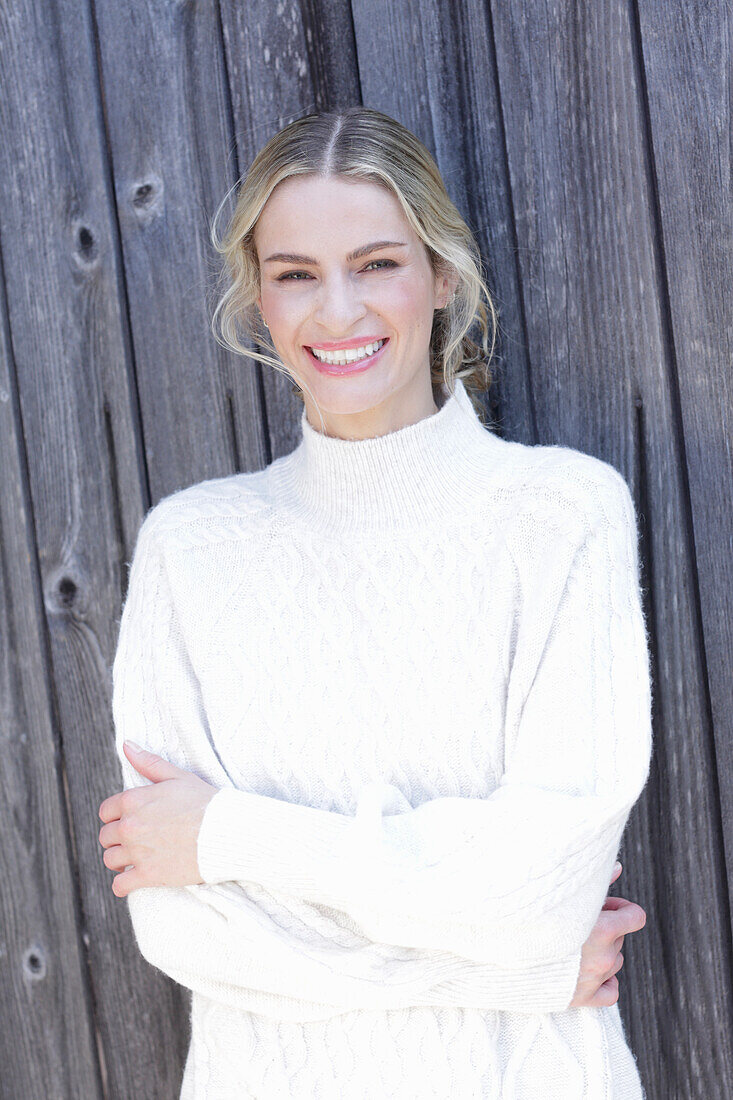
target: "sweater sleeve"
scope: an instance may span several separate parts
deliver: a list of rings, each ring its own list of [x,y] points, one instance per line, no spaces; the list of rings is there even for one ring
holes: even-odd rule
[[[479,962],[518,968],[576,960],[601,911],[629,812],[646,784],[651,756],[651,691],[648,646],[641,600],[635,508],[627,483],[614,467],[596,462],[580,524],[571,524],[542,561],[523,552],[519,537],[514,552],[522,593],[507,695],[504,770],[496,791],[484,799],[437,798],[412,809],[396,788],[373,783],[363,789],[353,818],[229,788],[218,793],[207,807],[199,837],[199,864],[204,881],[251,880],[348,912],[366,934],[385,942],[427,949],[446,949]]]
[[[158,886],[135,889],[125,898],[138,947],[145,959],[180,984],[230,1006],[298,1020],[319,1019],[359,1008],[391,1008],[415,1005],[444,1005],[544,1012],[564,1010],[574,994],[580,960],[576,954],[523,967],[479,963],[444,950],[428,950],[378,942],[339,915],[290,894],[273,892],[254,881],[228,881],[174,887]],[[172,600],[154,508],[141,527],[134,553],[112,672],[112,701],[116,748],[125,790],[150,783],[128,761],[121,746],[126,738],[217,785],[227,774],[212,746],[199,684],[189,658]],[[266,833],[266,818],[259,819],[258,833],[269,852],[274,843]],[[313,837],[314,851],[319,851],[317,830]],[[248,837],[239,842],[249,848]]]

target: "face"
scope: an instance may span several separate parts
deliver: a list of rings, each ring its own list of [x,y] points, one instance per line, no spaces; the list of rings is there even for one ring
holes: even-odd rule
[[[316,430],[324,430],[318,410],[322,413],[326,434],[349,438],[366,438],[410,424],[435,411],[429,368],[429,347],[434,311],[446,304],[456,284],[444,276],[434,276],[425,246],[409,224],[396,197],[376,184],[344,177],[311,175],[286,179],[274,189],[253,231],[260,269],[261,292],[258,304],[280,358],[303,389],[307,418]],[[366,357],[354,361],[354,351],[367,346]],[[319,349],[323,358],[327,350],[330,362],[318,361]]]

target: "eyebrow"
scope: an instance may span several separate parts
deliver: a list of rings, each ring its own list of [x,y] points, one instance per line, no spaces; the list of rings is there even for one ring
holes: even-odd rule
[[[390,247],[408,247],[405,242],[384,240],[364,245],[356,249],[347,256],[348,261],[355,260],[381,248]],[[278,261],[287,263],[304,264],[318,266],[318,261],[313,258],[296,254],[279,252],[271,255],[265,259],[263,263]]]

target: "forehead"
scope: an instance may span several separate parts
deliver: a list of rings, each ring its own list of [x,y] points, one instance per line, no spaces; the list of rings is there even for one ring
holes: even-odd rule
[[[301,177],[291,177],[276,186],[263,208],[254,231],[254,239],[259,254],[274,250],[309,252],[309,254],[348,251],[368,241],[387,238],[415,243],[417,239],[398,200],[391,191],[372,182],[354,180],[343,177],[309,175]]]

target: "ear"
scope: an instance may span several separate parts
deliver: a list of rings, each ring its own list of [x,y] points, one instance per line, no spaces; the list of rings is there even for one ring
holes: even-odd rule
[[[255,304],[259,315],[259,322],[267,329],[269,334],[269,326],[265,318],[262,308],[261,297],[258,297]]]
[[[458,273],[453,268],[447,267],[443,267],[436,273],[434,283],[434,309],[441,309],[445,307],[454,294],[459,281]]]

